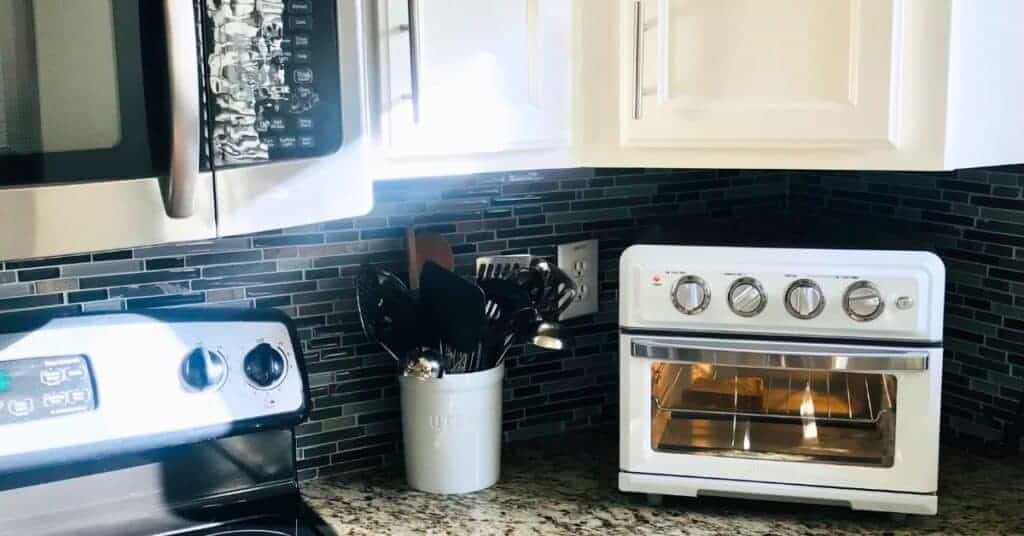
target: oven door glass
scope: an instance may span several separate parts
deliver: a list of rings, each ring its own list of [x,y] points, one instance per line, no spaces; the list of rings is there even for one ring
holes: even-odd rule
[[[168,168],[170,113],[167,103],[169,91],[167,54],[161,2],[130,0],[0,0],[0,186],[37,185],[99,179],[150,177],[165,174]]]
[[[651,367],[652,406],[651,413],[652,447],[658,451],[731,457],[883,467],[892,467],[894,460],[897,389],[897,377],[891,374],[818,370],[801,370],[727,366],[704,363],[654,362]]]

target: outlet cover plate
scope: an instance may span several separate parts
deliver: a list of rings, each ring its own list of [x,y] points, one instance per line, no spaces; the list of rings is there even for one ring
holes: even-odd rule
[[[557,265],[575,280],[577,288],[577,296],[573,304],[559,317],[563,320],[598,313],[598,255],[599,245],[597,239],[590,240],[558,245],[557,251]]]

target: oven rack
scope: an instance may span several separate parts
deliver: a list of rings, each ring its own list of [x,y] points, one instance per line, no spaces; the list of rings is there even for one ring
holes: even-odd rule
[[[863,394],[854,394],[860,387],[860,382],[855,381],[851,386],[851,373],[839,373],[844,380],[836,393],[845,396],[847,403],[847,412],[834,414],[831,404],[826,404],[824,412],[817,411],[803,415],[799,410],[782,412],[740,410],[739,405],[739,370],[735,369],[731,381],[734,387],[733,398],[734,408],[727,410],[674,407],[664,399],[674,392],[684,368],[680,366],[671,384],[658,396],[653,396],[652,400],[657,410],[675,415],[726,418],[738,417],[802,422],[807,421],[853,425],[875,425],[895,408],[895,401],[891,392],[890,381],[886,375],[879,375],[882,384],[880,396],[881,404],[876,408],[872,401],[875,395],[867,375],[857,375],[858,379],[863,378]],[[801,389],[800,385],[810,386],[811,380],[796,378],[798,372],[786,375],[785,381],[776,382],[774,377],[769,376],[769,384],[764,396],[776,389],[776,383],[782,383],[785,388],[785,396],[787,400]],[[831,398],[833,394],[832,374],[825,374],[826,391],[818,394]],[[865,403],[863,407],[854,412],[854,399],[862,397]]]

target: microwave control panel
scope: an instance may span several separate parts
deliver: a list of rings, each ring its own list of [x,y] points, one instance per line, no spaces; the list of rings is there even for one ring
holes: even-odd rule
[[[94,410],[96,406],[96,399],[88,361],[83,355],[12,360],[0,363],[0,426],[43,419]]]
[[[271,1],[205,0],[204,41],[206,49],[206,85],[210,122],[210,144],[214,166],[248,165],[282,160],[323,156],[337,151],[342,141],[338,22],[335,2],[319,0],[281,0]]]

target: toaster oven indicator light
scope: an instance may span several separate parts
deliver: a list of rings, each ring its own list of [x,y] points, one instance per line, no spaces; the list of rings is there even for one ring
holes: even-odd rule
[[[12,383],[10,374],[5,370],[0,370],[0,394],[5,393],[11,390],[11,383]]]
[[[40,380],[43,385],[50,386],[54,386],[59,385],[66,380],[66,371],[63,369],[44,369],[40,371]]]
[[[653,274],[651,281],[654,286],[661,286],[663,283],[663,277],[659,274],[655,274],[654,276]]]

